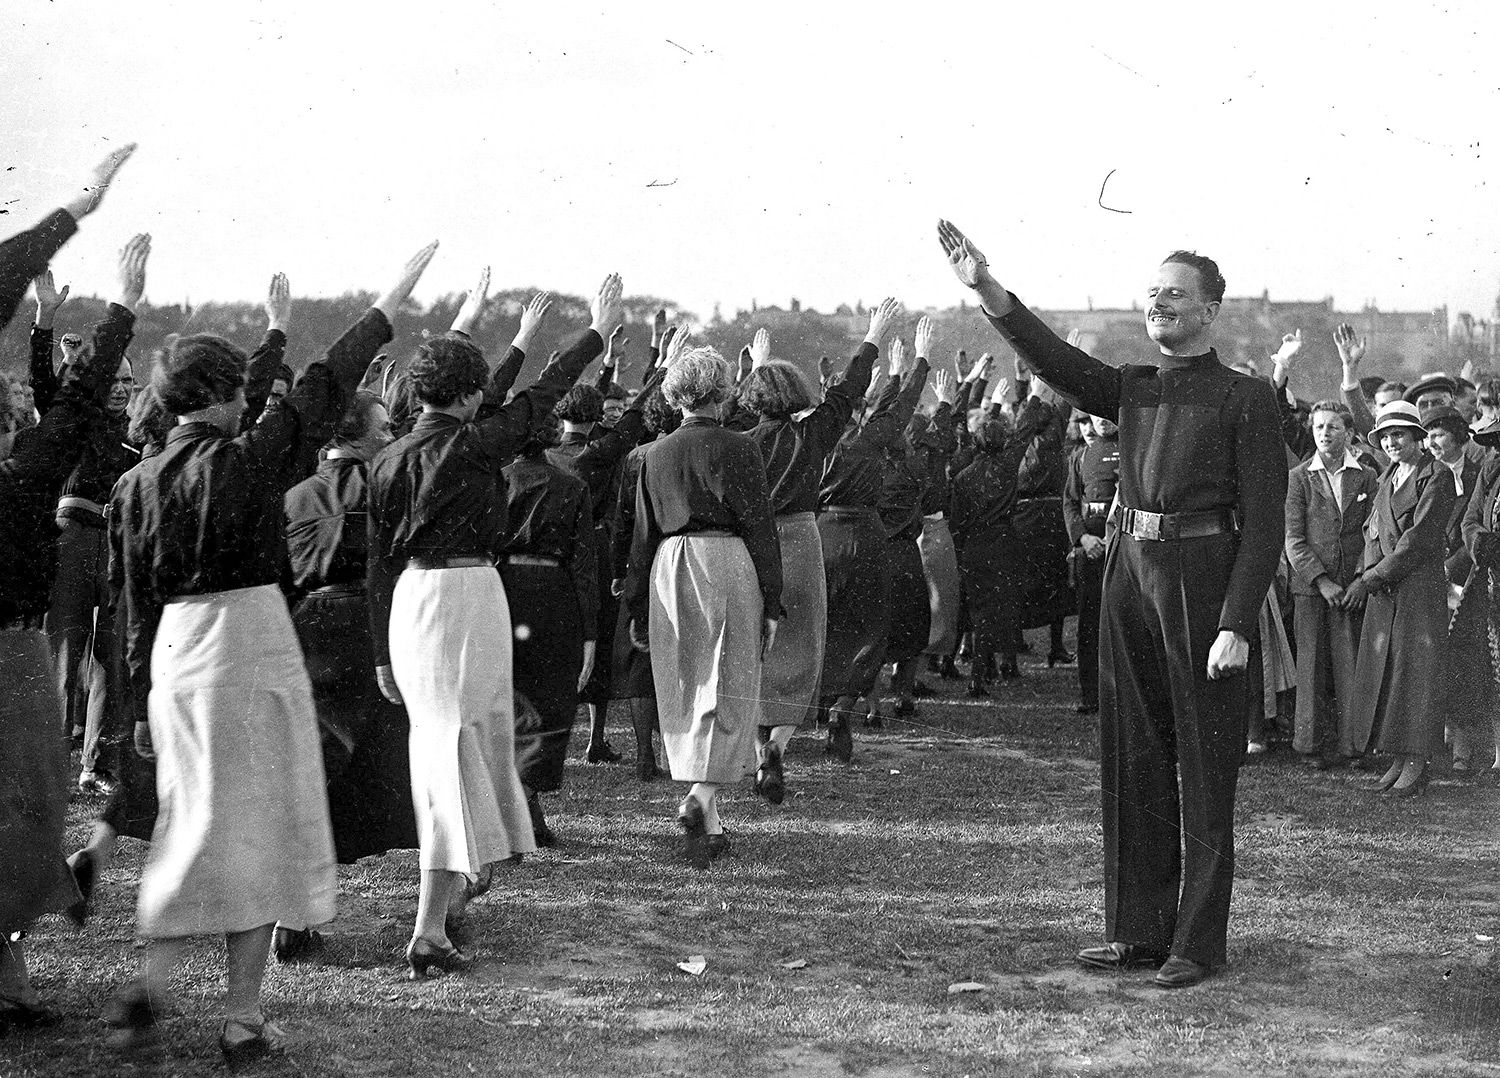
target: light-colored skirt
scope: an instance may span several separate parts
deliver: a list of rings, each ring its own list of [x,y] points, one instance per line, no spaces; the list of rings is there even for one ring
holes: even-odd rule
[[[0,767],[0,932],[7,934],[26,929],[41,914],[63,910],[78,898],[78,891],[66,866],[62,846],[69,788],[68,753],[58,732],[61,725],[61,705],[46,635],[41,629],[0,629]]]
[[[280,920],[297,926],[325,923],[335,915],[336,873],[319,736],[310,681],[283,596],[275,585],[265,585],[169,601],[163,611],[152,653],[148,714],[157,761],[156,780],[160,807],[138,895],[138,930],[149,938],[242,932]]]
[[[960,599],[960,579],[955,545],[948,522],[940,513],[925,517],[918,543],[928,590],[931,620],[926,654],[946,656],[952,653],[956,644]]]
[[[734,535],[696,535],[667,537],[657,549],[652,568],[649,643],[662,737],[672,777],[681,782],[731,783],[740,781],[756,767],[755,737],[760,719],[762,601],[756,571],[743,541]]]
[[[410,717],[410,755],[413,799],[420,841],[420,863],[422,870],[446,870],[476,877],[486,865],[536,849],[525,797],[515,766],[511,626],[509,609],[499,572],[488,566],[423,570],[407,568],[396,581],[389,628],[393,673]]]
[[[1297,687],[1296,662],[1282,618],[1274,584],[1259,612],[1258,620],[1262,654],[1262,713],[1267,718],[1274,718],[1278,713],[1277,694]]]
[[[813,512],[779,515],[776,520],[783,574],[782,604],[785,610],[772,648],[765,660],[761,680],[762,711],[760,725],[797,725],[814,716],[825,645],[827,592],[821,540]]]

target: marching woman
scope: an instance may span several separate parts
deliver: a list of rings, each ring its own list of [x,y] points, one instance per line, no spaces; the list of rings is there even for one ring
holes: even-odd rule
[[[224,933],[228,952],[228,988],[219,1047],[232,1062],[283,1050],[283,1033],[260,1012],[260,984],[275,921],[304,926],[333,919],[336,877],[313,693],[280,584],[287,555],[283,493],[290,462],[309,457],[301,437],[344,414],[371,352],[354,347],[312,364],[282,401],[267,405],[285,347],[291,297],[285,276],[276,275],[266,305],[271,328],[250,360],[228,340],[208,335],[182,336],[171,345],[152,378],[162,405],[178,419],[162,451],[121,477],[111,505],[111,555],[119,567],[127,665],[135,701],[145,700],[157,766],[159,811],[138,897],[139,932],[154,941],[143,957],[141,980],[121,990],[106,1015],[121,1047],[138,1043],[154,1023],[167,994],[169,979],[191,936]],[[409,262],[399,284],[365,317],[363,333],[382,342],[391,338],[390,319],[432,256],[430,247]]]
[[[57,491],[83,455],[85,430],[100,418],[103,397],[130,340],[144,276],[146,242],[135,239],[120,258],[122,296],[95,330],[93,361],[84,365],[15,452],[0,464],[0,548],[7,552],[0,564],[0,755],[0,932],[0,1037],[12,1029],[52,1024],[58,1014],[42,1004],[28,977],[24,939],[29,926],[41,915],[66,909],[79,897],[63,860],[62,847],[67,807],[67,750],[58,732],[62,717],[43,620],[48,608],[55,563],[56,532],[53,523]],[[41,274],[87,213],[91,212],[134,146],[126,146],[97,168],[85,193],[35,227],[0,243],[0,328],[10,321],[29,281]]]
[[[407,956],[412,978],[425,976],[429,968],[464,970],[472,960],[452,943],[445,923],[462,909],[466,884],[496,862],[537,848],[514,758],[511,616],[497,565],[506,533],[506,507],[501,472],[592,359],[621,317],[619,277],[610,275],[592,303],[593,324],[544,369],[535,383],[477,423],[490,371],[481,350],[460,334],[425,341],[405,373],[422,410],[411,432],[382,451],[370,470],[368,573],[377,678],[385,697],[408,708],[413,799],[419,832],[421,877],[417,918]]]
[[[631,613],[630,634],[637,647],[650,652],[663,740],[673,779],[692,784],[678,811],[688,860],[700,870],[727,848],[716,797],[719,786],[740,781],[754,766],[763,656],[773,647],[781,613],[782,570],[763,457],[750,437],[722,428],[716,414],[734,385],[732,367],[712,348],[685,349],[686,335],[679,332],[667,354],[663,394],[684,416],[679,430],[654,443],[646,453],[638,483],[634,538],[623,598]]]
[[[1392,462],[1380,480],[1367,528],[1362,573],[1344,591],[1346,609],[1365,607],[1352,696],[1351,727],[1355,751],[1376,750],[1395,759],[1377,787],[1389,797],[1419,796],[1429,781],[1428,760],[1441,744],[1443,732],[1442,702],[1447,671],[1448,590],[1444,572],[1446,526],[1456,498],[1452,473],[1423,448],[1427,434],[1415,405],[1395,400],[1382,408],[1371,434]]]
[[[335,427],[333,437],[315,473],[286,494],[287,540],[294,587],[301,597],[293,609],[293,623],[302,646],[318,717],[335,855],[341,865],[393,849],[415,848],[417,837],[410,795],[406,713],[384,699],[375,680],[366,580],[368,463],[391,441],[390,419],[382,399],[361,390]],[[352,349],[368,360],[387,336],[384,320],[369,312],[331,348],[330,357]],[[292,961],[314,952],[321,942],[315,930],[282,921],[276,927],[272,949],[279,962]]]
[[[1018,676],[1014,643],[1019,638],[1021,567],[1024,563],[1023,538],[1017,534],[1014,520],[1018,468],[1036,432],[1052,417],[1049,408],[1032,393],[1028,395],[1014,424],[999,406],[1010,390],[1005,378],[997,381],[992,401],[975,434],[976,456],[953,480],[953,529],[959,549],[959,561],[974,628],[973,658],[968,695],[984,698],[996,650],[1004,653],[999,675],[1007,680]]]
[[[950,525],[951,507],[951,487],[949,469],[956,453],[960,432],[966,432],[967,411],[974,381],[963,372],[955,358],[955,375],[958,380],[958,388],[946,429],[934,420],[917,447],[926,454],[925,479],[922,497],[923,523],[918,545],[927,586],[930,615],[930,631],[925,651],[930,673],[942,674],[942,660],[952,654],[957,644],[960,597],[960,582],[956,551]]]
[[[759,420],[747,433],[762,455],[780,552],[783,578],[782,601],[785,613],[762,669],[761,712],[757,736],[758,757],[755,790],[775,805],[784,799],[784,754],[793,732],[815,706],[824,651],[827,593],[822,549],[815,516],[819,482],[826,459],[867,390],[879,347],[900,307],[888,298],[872,312],[868,333],[848,365],[842,379],[832,384],[816,408],[802,374],[792,364],[770,358],[770,337],[764,329],[757,331],[751,349],[753,368],[739,388],[740,406]]]
[[[529,704],[528,712],[516,716],[515,751],[517,772],[524,788],[535,841],[540,846],[554,846],[556,839],[547,824],[537,795],[559,791],[579,695],[593,670],[597,644],[598,594],[593,514],[587,484],[547,461],[546,451],[557,443],[557,420],[551,415],[542,418],[516,459],[502,470],[507,490],[506,530],[499,570],[516,632],[513,657],[515,695]]]
[[[819,491],[817,517],[827,582],[827,629],[818,706],[828,708],[828,753],[847,763],[853,752],[850,724],[858,700],[870,695],[883,662],[890,619],[891,575],[887,542],[877,505],[881,491],[884,453],[902,436],[924,386],[928,367],[926,357],[919,357],[915,370],[903,385],[900,366],[893,351],[889,379],[862,422],[846,429],[825,465]]]

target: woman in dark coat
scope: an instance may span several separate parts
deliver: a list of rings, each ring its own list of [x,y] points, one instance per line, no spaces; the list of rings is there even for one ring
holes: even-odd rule
[[[552,846],[556,840],[546,821],[537,795],[559,791],[579,694],[594,666],[597,646],[598,594],[593,514],[587,484],[547,461],[546,451],[557,442],[557,419],[546,415],[515,461],[503,469],[507,494],[506,534],[499,566],[515,629],[513,687],[518,700],[515,741],[516,767],[525,791],[537,845]]]
[[[1048,419],[1047,407],[1034,396],[1028,396],[1013,427],[998,405],[1009,388],[1004,380],[998,381],[991,404],[975,435],[977,455],[953,480],[953,529],[959,549],[959,564],[974,630],[974,652],[968,695],[985,697],[995,651],[1004,653],[999,675],[1006,680],[1019,676],[1014,642],[1019,638],[1021,571],[1024,560],[1024,537],[1017,535],[1013,520],[1016,497],[1017,468],[1038,427]]]
[[[761,719],[757,736],[758,762],[755,790],[776,805],[784,800],[784,754],[794,730],[815,709],[827,630],[827,591],[822,548],[815,516],[819,481],[826,459],[868,387],[879,346],[899,306],[889,298],[873,311],[867,336],[847,366],[843,379],[831,385],[816,408],[800,372],[789,363],[771,360],[769,334],[760,329],[752,347],[753,367],[739,389],[740,405],[759,420],[748,432],[763,456],[783,567],[783,602],[786,612],[775,644],[766,657],[762,680]]]
[[[1395,758],[1378,787],[1392,797],[1420,796],[1428,779],[1428,760],[1441,744],[1443,725],[1442,702],[1447,670],[1448,613],[1444,534],[1456,493],[1451,471],[1424,451],[1425,430],[1414,405],[1399,400],[1383,407],[1372,434],[1391,461],[1379,485],[1366,530],[1366,547],[1361,574],[1345,591],[1345,604],[1365,607],[1351,710],[1351,735],[1356,749],[1374,749]]]
[[[921,357],[904,383],[893,354],[889,380],[862,421],[846,430],[824,468],[819,493],[818,525],[828,591],[826,639],[818,706],[828,710],[828,752],[847,763],[852,754],[851,720],[859,700],[871,692],[883,663],[890,620],[890,570],[888,544],[877,506],[882,484],[883,455],[900,438],[916,407],[928,373],[927,360]]]
[[[383,400],[360,391],[336,428],[329,448],[313,475],[293,487],[286,496],[287,538],[294,587],[300,598],[293,610],[293,623],[303,650],[317,710],[336,858],[342,865],[392,849],[416,848],[418,840],[410,793],[406,711],[384,699],[376,682],[366,583],[368,462],[391,441],[390,421]],[[317,946],[317,935],[305,926],[278,924],[272,945],[278,960],[291,961]]]
[[[1490,785],[1500,785],[1500,716],[1496,712],[1497,687],[1500,683],[1500,458],[1491,456],[1481,469],[1479,479],[1465,509],[1461,532],[1471,565],[1458,608],[1454,613],[1449,632],[1449,693],[1444,711],[1453,732],[1455,765],[1462,759],[1479,779]],[[1473,440],[1490,448],[1500,442],[1500,423],[1492,422],[1475,430]]]

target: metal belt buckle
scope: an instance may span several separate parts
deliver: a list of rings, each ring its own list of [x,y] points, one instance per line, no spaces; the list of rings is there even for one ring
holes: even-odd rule
[[[1136,510],[1133,524],[1132,533],[1137,539],[1159,541],[1163,539],[1163,514]]]

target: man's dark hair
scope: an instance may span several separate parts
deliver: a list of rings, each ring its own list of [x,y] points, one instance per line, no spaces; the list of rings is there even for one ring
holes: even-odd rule
[[[454,336],[443,336],[424,341],[406,371],[416,397],[420,402],[441,408],[453,405],[463,397],[483,388],[489,378],[488,365],[480,349],[467,339]]]
[[[229,401],[244,383],[248,360],[242,351],[224,338],[206,334],[180,337],[172,343],[153,373],[153,385],[162,406],[172,415],[182,415]]]
[[[1201,286],[1209,301],[1222,302],[1226,288],[1226,283],[1215,261],[1194,251],[1184,250],[1174,250],[1163,260],[1162,265],[1174,263],[1192,266],[1197,272]]]
[[[586,384],[574,384],[557,404],[554,410],[557,417],[567,422],[580,423],[596,423],[603,417],[603,396],[595,386]]]
[[[1380,384],[1375,393],[1388,392],[1393,392],[1403,397],[1408,388],[1404,382],[1396,381],[1385,381]]]

